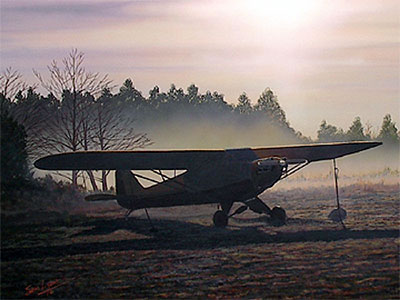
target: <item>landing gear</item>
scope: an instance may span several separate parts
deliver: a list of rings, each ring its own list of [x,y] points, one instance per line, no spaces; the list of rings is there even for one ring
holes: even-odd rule
[[[218,210],[214,215],[213,220],[214,225],[217,227],[222,227],[220,228],[226,227],[228,223],[228,219],[233,216],[241,213],[247,210],[248,207],[244,205],[237,209],[231,214],[228,215],[226,212],[227,211],[229,212],[229,210]]]
[[[228,217],[226,213],[221,210],[217,210],[219,211],[216,211],[213,217],[213,222],[216,227],[223,228],[227,226],[228,222]]]
[[[149,215],[147,210],[146,208],[144,209],[147,216],[147,218],[151,227],[150,231],[153,232],[157,232],[157,229],[154,227]]]
[[[270,221],[271,225],[276,226],[282,226],[286,224],[286,213],[284,209],[278,206],[274,207],[272,210],[257,197],[244,202],[243,201],[244,205],[237,208],[231,215],[229,212],[232,206],[233,202],[227,202],[221,203],[222,210],[216,211],[213,217],[213,222],[216,227],[223,228],[227,226],[229,218],[238,214],[241,214],[249,208],[253,211],[260,214],[262,213],[266,214],[270,216]]]
[[[270,223],[274,226],[281,226],[285,225],[286,221],[286,213],[284,209],[278,206],[275,207],[271,210],[262,200],[257,197],[254,198],[249,200],[245,202],[244,203],[253,211],[260,214],[264,213],[270,216]]]
[[[125,214],[124,218],[125,216],[125,220],[128,220],[129,215],[133,212],[133,209],[129,209]]]
[[[216,227],[223,228],[227,226],[229,217],[230,217],[229,212],[232,207],[233,203],[233,201],[229,201],[225,200],[220,202],[220,206],[222,210],[220,210],[216,211],[213,217],[213,222]]]
[[[278,206],[277,206],[273,208],[270,213],[271,219],[271,224],[274,226],[281,226],[285,225],[286,221],[286,213],[284,209]]]

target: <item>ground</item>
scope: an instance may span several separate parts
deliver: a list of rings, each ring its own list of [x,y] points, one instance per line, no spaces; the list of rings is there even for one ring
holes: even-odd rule
[[[399,185],[358,184],[341,188],[342,204],[349,214],[345,222],[347,230],[343,230],[341,225],[331,221],[326,217],[335,205],[334,193],[327,187],[265,192],[261,198],[271,206],[279,204],[286,209],[289,218],[285,226],[275,228],[268,223],[266,217],[248,211],[230,220],[230,224],[225,230],[212,227],[212,216],[216,209],[215,205],[148,210],[157,231],[153,231],[143,211],[134,212],[128,221],[123,218],[124,212],[113,203],[76,207],[64,212],[48,210],[2,213],[2,235],[1,298],[47,297],[56,298],[298,298],[391,298],[399,298]]]

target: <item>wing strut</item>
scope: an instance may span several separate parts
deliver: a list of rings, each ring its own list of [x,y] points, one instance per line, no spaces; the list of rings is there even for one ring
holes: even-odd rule
[[[294,165],[296,166],[289,168],[291,169],[286,169],[286,171],[282,177],[281,176],[280,180],[284,179],[298,171],[305,167],[309,164],[309,161],[305,160],[300,160]]]
[[[333,159],[334,177],[335,184],[336,200],[337,204],[337,208],[339,219],[342,225],[345,230],[347,229],[343,221],[342,214],[342,210],[340,206],[339,196],[338,183],[338,179],[339,169],[337,168],[336,161],[337,160]]]

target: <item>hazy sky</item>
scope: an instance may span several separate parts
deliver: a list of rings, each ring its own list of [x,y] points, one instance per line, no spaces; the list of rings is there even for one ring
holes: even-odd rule
[[[147,96],[148,92],[154,85],[159,85],[165,92],[172,83],[184,88],[195,82],[202,92],[216,90],[224,94],[228,102],[236,102],[241,92],[246,92],[255,104],[260,93],[268,86],[274,91],[292,126],[306,135],[315,136],[321,120],[325,119],[330,123],[347,129],[356,115],[361,117],[364,123],[368,121],[376,128],[380,125],[385,114],[390,112],[394,120],[400,125],[400,0],[337,0],[333,1],[315,0],[281,0],[267,1],[255,0],[231,1],[191,0],[173,1],[89,1],[1,0],[1,69],[10,66],[20,71],[28,82],[34,82],[32,67],[44,73],[52,58],[60,61],[74,46],[86,54],[86,65],[88,70],[106,73],[119,85],[128,77],[133,79],[135,86]]]

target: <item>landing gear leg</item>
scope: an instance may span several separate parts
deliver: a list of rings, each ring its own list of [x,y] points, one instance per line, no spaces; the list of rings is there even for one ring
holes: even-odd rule
[[[262,213],[266,214],[270,216],[270,221],[273,226],[281,226],[285,224],[286,222],[286,213],[284,209],[278,206],[275,207],[271,210],[262,200],[257,197],[254,198],[249,200],[245,202],[245,206],[246,205],[253,211],[260,214]]]
[[[129,216],[133,211],[133,209],[129,209],[125,214],[125,220],[127,220]]]
[[[146,208],[144,209],[147,216],[148,221],[149,221],[151,228],[151,230],[149,231],[155,232],[158,230],[154,227],[149,215],[147,210]]]
[[[231,201],[222,201],[221,204],[222,210],[217,210],[214,215],[213,218],[213,222],[216,227],[223,228],[227,226],[228,224],[229,212],[233,204],[233,202]]]

